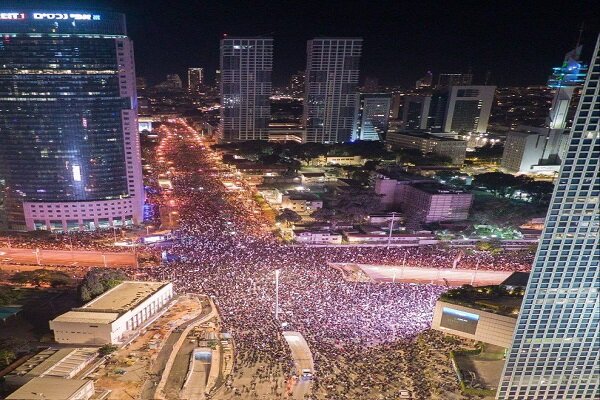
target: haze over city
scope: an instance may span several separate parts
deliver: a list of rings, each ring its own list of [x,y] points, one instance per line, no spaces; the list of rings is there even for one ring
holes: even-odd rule
[[[340,2],[54,1],[26,1],[0,3],[0,398],[9,400],[192,399],[294,399],[303,400],[410,399],[585,400],[600,397],[598,292],[600,255],[600,101],[600,28],[593,2]]]

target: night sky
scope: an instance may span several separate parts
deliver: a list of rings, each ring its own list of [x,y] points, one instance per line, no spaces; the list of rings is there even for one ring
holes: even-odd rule
[[[359,36],[365,38],[361,63],[361,82],[367,75],[379,78],[380,83],[410,86],[429,69],[436,75],[441,72],[467,72],[470,68],[475,76],[475,83],[482,82],[487,70],[491,71],[491,82],[503,86],[544,84],[552,66],[560,65],[564,54],[575,45],[581,23],[586,22],[583,38],[585,62],[589,61],[600,27],[597,3],[591,0],[549,1],[522,0],[518,1],[424,1],[382,0],[360,1],[323,1],[141,0],[80,0],[73,3],[83,10],[85,4],[122,11],[127,15],[129,33],[135,42],[138,75],[146,77],[152,84],[162,80],[165,74],[175,72],[184,78],[187,67],[194,66],[204,67],[209,80],[213,79],[214,71],[218,66],[219,40],[225,32],[231,35],[272,35],[275,40],[273,81],[277,85],[286,83],[293,72],[306,68],[306,40],[316,36]],[[37,4],[49,3],[41,0]]]

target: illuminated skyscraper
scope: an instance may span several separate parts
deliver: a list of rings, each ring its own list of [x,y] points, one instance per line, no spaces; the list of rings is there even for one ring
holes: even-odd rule
[[[356,116],[356,124],[353,139],[358,140],[383,140],[387,131],[389,123],[389,118],[391,102],[391,94],[387,93],[361,93],[356,95],[358,96]]]
[[[221,114],[221,139],[225,141],[268,140],[268,125],[270,118],[270,97],[272,89],[271,79],[273,52],[273,39],[260,37],[249,38],[243,37],[227,37],[221,40],[220,52],[221,56],[220,72]]]
[[[57,231],[104,228],[141,222],[144,198],[137,121],[136,83],[132,42],[127,36],[124,15],[110,12],[91,13],[60,10],[34,11],[12,9],[2,10],[0,22],[0,177],[5,183],[6,210],[9,227],[13,229],[49,229]]]
[[[336,143],[350,140],[353,132],[354,116],[357,99],[356,93],[359,77],[359,64],[362,48],[362,38],[318,38],[308,41],[307,48],[306,87],[304,102],[304,117],[307,142]]]
[[[568,148],[560,171],[516,327],[513,344],[508,354],[497,396],[501,400],[537,400],[598,399],[600,395],[600,368],[599,364],[600,340],[598,294],[600,253],[599,246],[600,202],[600,137],[599,127],[600,105],[599,93],[600,81],[599,35],[570,134]]]
[[[191,92],[195,92],[199,91],[201,86],[203,83],[203,68],[188,68],[188,90]]]

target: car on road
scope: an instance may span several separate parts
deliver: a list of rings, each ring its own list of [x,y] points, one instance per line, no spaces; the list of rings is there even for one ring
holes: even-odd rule
[[[309,380],[313,378],[313,374],[311,370],[309,369],[302,369],[302,373],[301,375],[302,379],[307,380]]]

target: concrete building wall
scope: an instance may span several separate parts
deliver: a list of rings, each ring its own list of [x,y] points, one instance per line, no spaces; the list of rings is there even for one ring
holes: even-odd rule
[[[450,303],[439,300],[436,303],[432,324],[433,329],[458,336],[499,346],[506,348],[510,347],[516,324],[516,317],[510,317]],[[475,315],[479,318],[478,319],[474,333],[469,333],[463,330],[454,329],[444,325],[442,322],[444,308]]]

